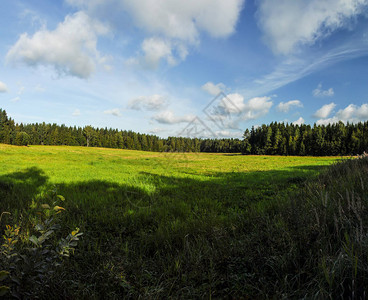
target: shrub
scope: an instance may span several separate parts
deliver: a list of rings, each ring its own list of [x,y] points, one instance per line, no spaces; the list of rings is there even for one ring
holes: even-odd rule
[[[0,270],[0,281],[4,284],[0,288],[0,296],[9,295],[16,298],[39,298],[45,291],[50,281],[54,277],[58,267],[62,264],[64,259],[74,253],[75,248],[81,235],[78,228],[73,231],[64,238],[59,238],[55,235],[60,228],[60,226],[57,222],[60,213],[66,209],[56,204],[65,198],[57,194],[55,189],[47,192],[40,200],[48,201],[39,205],[33,201],[32,208],[33,212],[36,212],[35,216],[29,217],[27,222],[23,222],[23,224],[7,225],[4,231],[3,242],[0,248],[0,261],[1,265],[4,270]]]

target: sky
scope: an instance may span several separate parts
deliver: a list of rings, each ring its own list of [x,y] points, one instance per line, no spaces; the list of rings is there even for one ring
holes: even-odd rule
[[[157,135],[162,137],[173,136],[241,138],[245,129],[275,121],[299,124],[327,124],[341,121],[354,123],[368,120],[368,0],[138,0],[1,0],[0,5],[0,105],[17,123],[56,123],[60,125],[106,127]]]

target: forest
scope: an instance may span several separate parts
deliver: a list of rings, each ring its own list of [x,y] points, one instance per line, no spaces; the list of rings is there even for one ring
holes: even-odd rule
[[[360,154],[368,149],[368,122],[350,123],[345,124],[341,122],[325,125],[298,125],[273,122],[269,124],[245,130],[242,140],[233,138],[203,139],[183,137],[173,137],[163,138],[153,135],[138,133],[131,131],[103,128],[94,128],[90,126],[80,127],[41,123],[24,124],[15,122],[12,118],[8,117],[5,110],[0,109],[0,143],[15,145],[61,145],[112,148],[162,152],[197,152],[220,153],[237,153],[257,155],[304,155],[323,156],[350,155]]]

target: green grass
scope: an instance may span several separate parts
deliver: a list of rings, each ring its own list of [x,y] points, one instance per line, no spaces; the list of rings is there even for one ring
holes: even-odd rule
[[[244,156],[240,155],[192,153],[180,154],[77,147],[36,146],[24,147],[0,145],[0,211],[11,211],[13,221],[26,214],[32,201],[37,195],[55,185],[59,193],[66,198],[65,207],[67,211],[63,216],[63,229],[66,233],[78,226],[85,234],[75,255],[60,272],[59,280],[49,294],[57,298],[119,298],[123,296],[135,298],[150,298],[271,297],[285,295],[293,296],[291,292],[304,285],[307,280],[299,279],[298,288],[283,277],[289,275],[290,263],[297,259],[304,247],[292,238],[295,233],[289,217],[303,212],[296,209],[290,209],[290,201],[307,180],[315,179],[320,172],[339,158],[328,157]],[[12,221],[7,216],[1,225]],[[273,256],[275,266],[270,267]],[[290,210],[290,215],[282,216]]]

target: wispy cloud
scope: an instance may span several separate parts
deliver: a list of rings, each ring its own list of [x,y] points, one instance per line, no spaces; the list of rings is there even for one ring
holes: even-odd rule
[[[303,107],[303,105],[300,100],[290,100],[292,101],[284,102],[280,102],[277,107],[278,110],[285,113],[289,112],[289,110],[293,107]]]
[[[117,117],[121,117],[122,115],[120,111],[120,109],[116,108],[110,110],[106,110],[105,109],[104,114],[109,114]]]
[[[16,97],[11,99],[10,101],[14,103],[18,102],[22,99],[18,96]]]
[[[314,89],[312,93],[314,97],[332,97],[334,95],[334,91],[333,88],[328,88],[330,89],[324,90],[322,88],[322,84],[319,84],[316,89]]]
[[[211,95],[215,96],[219,94],[220,92],[225,91],[223,90],[227,87],[222,83],[215,84],[212,82],[208,82],[201,87],[203,91],[205,91]]]
[[[163,95],[153,94],[155,95],[147,96],[142,96],[135,98],[131,99],[128,104],[128,108],[134,110],[143,110],[156,111],[161,109],[167,106],[168,102],[166,97],[162,96]]]
[[[194,121],[192,120],[196,117],[193,115],[189,115],[179,116],[175,115],[172,111],[168,110],[158,114],[153,117],[153,120],[157,121],[158,123],[165,124],[176,124],[189,122]]]
[[[258,95],[267,94],[290,83],[294,82],[302,78],[327,67],[335,64],[339,62],[363,56],[365,56],[368,50],[368,39],[361,39],[360,36],[354,36],[351,40],[347,41],[344,45],[330,50],[322,50],[319,52],[307,52],[302,55],[296,55],[288,58],[282,59],[280,63],[276,66],[274,70],[260,78],[256,79],[251,83],[245,84],[241,91],[242,94],[250,98]]]
[[[71,114],[74,116],[80,116],[81,114],[80,110],[79,109],[75,109],[73,113]]]

